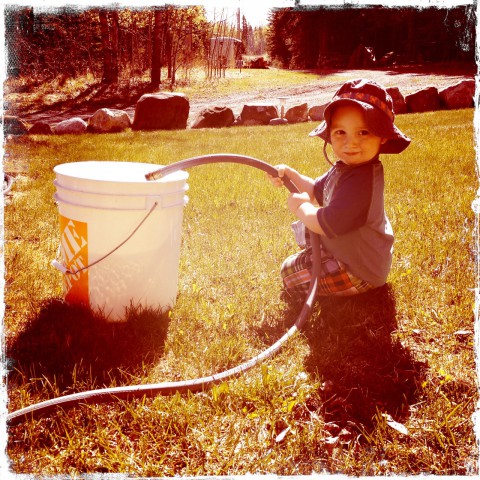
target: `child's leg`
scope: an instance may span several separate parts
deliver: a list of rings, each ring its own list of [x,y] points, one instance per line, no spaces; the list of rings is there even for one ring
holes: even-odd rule
[[[292,294],[296,294],[307,295],[310,286],[312,267],[312,248],[308,248],[288,257],[283,263],[281,269],[281,273],[286,290]]]
[[[363,293],[374,288],[373,286],[357,277],[350,272],[348,272],[342,264],[336,260],[332,260],[339,266],[335,271],[331,271],[320,277],[317,291],[317,295],[322,296],[351,296]]]
[[[321,245],[321,272],[318,284],[317,295],[322,296],[347,296],[354,295],[365,292],[373,288],[370,284],[358,278],[346,270],[344,265],[324,250]],[[281,269],[281,273],[286,290],[296,296],[308,293],[312,276],[312,250],[310,246],[296,254],[289,256],[282,265]]]

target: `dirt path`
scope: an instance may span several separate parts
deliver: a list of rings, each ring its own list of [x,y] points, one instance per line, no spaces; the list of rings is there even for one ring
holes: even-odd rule
[[[465,79],[474,79],[473,74],[459,73],[407,73],[388,70],[348,70],[328,74],[325,79],[320,78],[299,86],[294,86],[279,88],[264,89],[225,96],[191,98],[188,125],[192,124],[199,112],[204,108],[210,106],[226,106],[232,109],[237,117],[246,103],[261,102],[271,102],[276,105],[279,97],[287,97],[286,108],[302,103],[306,103],[310,106],[325,104],[346,80],[364,77],[371,79],[387,87],[397,86],[404,95],[410,94],[427,86],[436,86],[439,90]],[[87,105],[80,108],[67,111],[50,111],[22,116],[23,119],[30,123],[42,120],[54,125],[62,120],[76,116],[87,119],[100,107]],[[111,108],[122,108],[128,112],[133,120],[135,105],[123,106],[111,106]]]
[[[273,101],[274,105],[278,103],[278,97],[287,97],[286,108],[305,102],[310,106],[321,105],[329,101],[335,92],[346,80],[358,78],[369,78],[387,87],[397,86],[404,96],[429,86],[436,86],[439,90],[465,79],[473,79],[474,75],[458,74],[443,74],[399,73],[391,71],[369,70],[348,70],[329,75],[328,81],[319,79],[300,86],[281,88],[274,88],[257,92],[243,93],[236,95],[199,100],[191,102],[189,120],[192,121],[200,110],[207,106],[220,106],[224,105],[232,108],[235,115],[239,115],[244,104],[251,102]]]

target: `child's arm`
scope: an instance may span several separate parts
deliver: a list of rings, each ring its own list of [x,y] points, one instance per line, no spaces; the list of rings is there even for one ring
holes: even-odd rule
[[[320,207],[315,206],[312,202],[308,194],[306,192],[299,194],[291,194],[288,199],[288,206],[290,211],[299,218],[310,231],[324,236],[325,234],[318,221],[317,213]]]
[[[278,177],[274,177],[267,175],[274,186],[279,187],[283,186],[283,182],[282,178],[286,175],[296,186],[300,191],[307,193],[311,201],[315,201],[314,196],[314,186],[315,180],[307,176],[301,174],[294,169],[286,165],[281,164],[274,167],[278,170]]]

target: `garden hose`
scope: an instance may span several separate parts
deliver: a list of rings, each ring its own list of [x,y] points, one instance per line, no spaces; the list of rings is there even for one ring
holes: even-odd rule
[[[310,316],[317,289],[320,264],[320,246],[317,233],[309,232],[312,238],[313,262],[312,281],[304,304],[295,323],[283,336],[267,349],[251,359],[235,367],[210,376],[188,380],[150,384],[114,387],[81,392],[47,400],[15,411],[7,415],[7,424],[11,426],[16,425],[25,420],[38,418],[50,413],[59,408],[66,409],[82,404],[97,404],[120,400],[128,401],[136,398],[151,397],[158,395],[171,395],[176,393],[197,392],[236,376],[240,375],[278,352],[288,339],[301,329]],[[240,155],[222,154],[215,154],[190,158],[161,168],[146,175],[147,180],[157,179],[175,171],[206,164],[215,163],[237,163],[250,166],[264,171],[273,176],[278,176],[277,170],[270,165],[254,158]],[[289,179],[284,177],[284,185],[293,193],[299,192],[297,188]]]

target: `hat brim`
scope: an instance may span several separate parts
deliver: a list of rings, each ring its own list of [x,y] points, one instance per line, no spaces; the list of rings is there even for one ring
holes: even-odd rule
[[[382,138],[388,139],[381,147],[379,153],[393,154],[400,153],[408,147],[412,141],[398,129],[395,125],[383,112],[369,104],[355,99],[339,99],[333,101],[325,107],[324,115],[324,119],[321,124],[317,126],[314,130],[309,133],[309,136],[317,136],[331,144],[328,125],[330,121],[333,108],[342,104],[353,103],[359,105],[365,113],[365,117],[368,128],[373,134]]]

